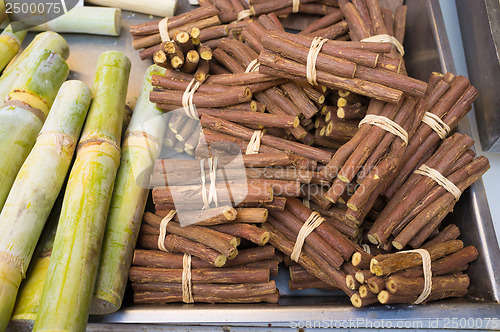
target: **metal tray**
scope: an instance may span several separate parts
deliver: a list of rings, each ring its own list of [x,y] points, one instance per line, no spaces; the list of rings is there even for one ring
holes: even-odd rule
[[[478,260],[471,264],[468,272],[471,279],[469,296],[465,299],[446,300],[419,306],[403,305],[387,306],[379,305],[358,309],[351,306],[347,297],[330,293],[308,292],[301,296],[287,291],[286,280],[277,280],[282,296],[278,305],[261,304],[243,305],[174,304],[163,306],[133,306],[126,301],[122,309],[115,314],[90,317],[89,330],[101,331],[114,329],[131,331],[160,329],[157,324],[192,326],[201,331],[201,325],[209,325],[203,329],[212,330],[223,325],[235,326],[237,331],[251,325],[253,330],[259,327],[263,329],[283,327],[303,327],[308,322],[317,327],[378,327],[467,328],[472,330],[500,328],[500,254],[483,185],[479,180],[467,190],[448,219],[459,226],[462,232],[461,238],[466,245],[475,245],[480,253]],[[455,71],[438,0],[422,0],[418,1],[408,1],[408,25],[405,43],[407,68],[411,76],[427,81],[431,71]],[[93,79],[98,55],[105,50],[120,50],[129,56],[133,63],[129,86],[127,103],[133,108],[145,70],[151,62],[139,60],[138,52],[131,47],[132,38],[128,32],[128,26],[152,19],[146,15],[123,12],[122,34],[119,38],[109,37],[65,34],[70,46],[71,53],[68,60],[71,70],[70,78],[82,80],[90,85]],[[469,122],[465,118],[459,125],[459,132],[470,134]],[[180,0],[179,11],[186,11],[189,7],[186,0]]]
[[[498,94],[498,87],[500,83],[500,2],[496,0],[457,0],[456,2],[462,37],[465,49],[465,55],[471,81],[482,93],[474,104],[480,139],[483,151],[500,152],[500,94]]]

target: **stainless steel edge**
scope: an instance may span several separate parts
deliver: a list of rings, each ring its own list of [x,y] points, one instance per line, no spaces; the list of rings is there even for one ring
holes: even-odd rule
[[[450,324],[452,319],[459,320],[463,318],[468,321],[472,319],[496,318],[500,325],[500,306],[482,303],[462,303],[454,301],[442,301],[444,302],[420,306],[386,306],[370,307],[358,309],[348,305],[335,306],[329,305],[287,306],[251,305],[228,306],[212,305],[173,305],[158,307],[140,307],[128,309],[114,315],[95,317],[90,321],[94,324],[127,323],[162,324],[210,325],[290,327],[301,322],[322,322],[333,325],[349,323],[357,325],[349,327],[361,328],[368,327],[375,322],[390,321],[392,326],[396,327],[401,322],[411,322],[411,324],[420,324],[424,328],[458,328]],[[475,323],[460,328],[475,330],[486,329],[489,320],[483,320],[482,323]],[[497,329],[500,327],[490,324],[489,329]]]
[[[476,117],[480,139],[483,150],[493,152],[500,152],[500,94],[497,93],[500,82],[500,6],[499,0],[455,0],[456,3],[467,65],[471,82],[482,92],[474,104]]]

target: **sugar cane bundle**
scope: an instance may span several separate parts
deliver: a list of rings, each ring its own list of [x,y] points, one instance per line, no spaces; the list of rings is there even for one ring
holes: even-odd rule
[[[10,61],[18,52],[28,30],[23,29],[23,24],[18,22],[13,22],[6,27],[0,36],[0,72],[5,68]]]
[[[69,73],[68,65],[61,56],[48,50],[40,50],[31,55],[31,60],[21,73],[11,88],[3,105],[0,109],[0,116],[2,120],[0,126],[0,154],[5,157],[0,161],[0,208],[3,206],[18,172],[34,144],[48,114],[59,88]],[[48,82],[53,84],[44,84]]]
[[[106,219],[116,174],[120,160],[120,146],[125,99],[131,62],[121,52],[104,52],[99,58],[95,80],[91,91],[94,97],[80,140],[79,149],[68,182],[59,223],[40,306],[33,330],[57,329],[83,330],[86,326],[97,273]]]
[[[37,137],[37,141],[20,170],[14,183],[0,215],[0,227],[2,235],[0,239],[0,252],[2,271],[7,275],[11,276],[10,281],[2,280],[0,286],[3,290],[0,293],[7,296],[0,301],[1,326],[6,326],[10,316],[21,280],[25,277],[34,249],[33,244],[37,242],[54,203],[62,186],[69,168],[76,145],[76,141],[81,131],[90,102],[90,91],[86,85],[78,81],[71,81],[64,84],[56,98],[43,129]],[[41,174],[36,170],[47,170]],[[42,191],[36,189],[41,187],[46,189]],[[11,280],[17,280],[14,284]]]
[[[152,89],[151,78],[154,74],[165,72],[162,68],[155,66],[150,66],[146,72],[141,93],[138,99],[129,125],[125,132],[122,147],[122,155],[108,214],[99,269],[90,314],[103,314],[113,312],[120,308],[126,285],[128,271],[132,258],[133,251],[144,211],[149,190],[149,179],[152,168],[161,150],[161,142],[166,126],[162,118],[162,112],[149,101],[149,93]]]

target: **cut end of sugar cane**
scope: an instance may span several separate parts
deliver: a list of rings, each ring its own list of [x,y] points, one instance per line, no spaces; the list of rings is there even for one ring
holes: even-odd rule
[[[176,11],[178,0],[170,0],[166,1],[162,0],[144,1],[134,1],[112,0],[87,0],[88,3],[100,6],[111,7],[115,7],[130,11],[135,12],[152,15],[163,17],[172,17]]]
[[[121,26],[121,9],[117,8],[97,7],[85,6],[83,7],[76,7],[72,9],[65,14],[58,17],[48,22],[32,28],[31,30],[38,31],[53,31],[61,33],[80,33],[102,35],[118,36],[120,34]]]
[[[101,315],[110,314],[115,312],[120,309],[122,302],[122,297],[117,294],[113,292],[109,292],[97,291],[94,295],[91,303],[91,307],[90,314],[95,315]]]

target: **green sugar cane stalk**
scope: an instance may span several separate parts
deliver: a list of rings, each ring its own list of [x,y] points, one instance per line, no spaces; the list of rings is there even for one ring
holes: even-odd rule
[[[58,196],[69,168],[79,135],[83,126],[91,98],[90,89],[83,83],[79,81],[68,81],[63,84],[49,115],[41,131],[31,152],[19,171],[0,215],[0,268],[2,272],[0,276],[0,329],[5,328],[11,315],[20,283],[27,270],[36,245],[54,203]]]
[[[13,22],[7,26],[0,36],[0,72],[4,69],[11,60],[18,52],[28,30],[23,29],[23,24],[18,22]]]
[[[35,52],[28,66],[19,76],[8,95],[5,103],[0,109],[0,157],[0,205],[1,210],[17,174],[22,165],[32,148],[49,112],[57,92],[69,73],[69,68],[62,56],[47,50],[40,50]]]
[[[32,59],[37,51],[42,50],[48,50],[58,54],[65,59],[67,59],[69,55],[69,46],[63,37],[54,32],[45,32],[37,35],[24,51],[20,53],[18,57],[13,60],[7,67],[0,78],[0,106],[2,105],[6,96],[10,91],[13,85],[21,72],[22,72]]]
[[[47,222],[33,255],[26,277],[21,284],[9,325],[15,331],[31,331],[36,317],[41,297],[52,250],[62,205],[64,189],[63,187],[48,218]]]
[[[95,283],[108,210],[116,174],[120,160],[120,141],[122,120],[130,68],[130,62],[126,56],[119,52],[105,52],[99,57],[95,81],[92,89],[93,99],[80,141],[76,158],[72,168],[64,198],[61,215],[40,305],[33,331],[84,331],[86,326]]]
[[[122,154],[120,167],[118,171],[109,211],[97,279],[91,309],[91,314],[106,314],[114,312],[120,308],[124,294],[133,253],[149,191],[149,185],[141,180],[149,180],[154,163],[158,157],[166,124],[161,118],[163,112],[157,108],[155,104],[149,101],[149,94],[152,89],[151,78],[153,74],[164,74],[165,69],[154,65],[149,67],[146,73],[140,94],[122,145]]]

